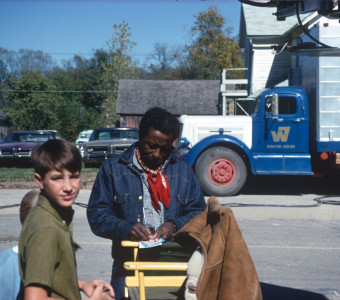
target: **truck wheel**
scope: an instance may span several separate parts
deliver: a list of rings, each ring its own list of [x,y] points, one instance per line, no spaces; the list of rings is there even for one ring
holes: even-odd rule
[[[237,194],[243,186],[247,177],[247,168],[242,158],[234,151],[228,148],[222,147],[214,147],[204,152],[198,159],[195,168],[195,172],[198,179],[204,192],[209,195],[220,196],[231,196]]]

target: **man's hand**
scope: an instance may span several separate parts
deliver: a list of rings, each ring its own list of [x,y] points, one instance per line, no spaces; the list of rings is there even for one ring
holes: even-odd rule
[[[159,239],[160,237],[166,240],[167,239],[171,237],[176,231],[176,225],[172,222],[170,221],[166,221],[168,222],[164,222],[157,230],[154,235],[151,236],[150,239]]]
[[[150,229],[146,226],[145,226],[140,223],[135,223],[129,230],[128,235],[128,239],[134,241],[144,241],[149,240],[150,236]]]

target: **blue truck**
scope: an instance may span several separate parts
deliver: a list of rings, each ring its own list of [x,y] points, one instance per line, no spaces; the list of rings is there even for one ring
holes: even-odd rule
[[[192,166],[205,193],[217,196],[229,196],[237,194],[246,183],[249,173],[256,175],[313,175],[317,173],[325,173],[331,170],[340,169],[340,56],[317,50],[315,55],[300,56],[295,67],[295,75],[289,86],[268,88],[259,92],[255,99],[252,112],[249,116],[193,116],[183,115],[179,118],[182,125],[182,149],[189,149],[180,156]],[[331,39],[340,46],[340,22],[335,22],[335,27],[315,27],[315,31],[319,34],[324,30],[335,33]]]

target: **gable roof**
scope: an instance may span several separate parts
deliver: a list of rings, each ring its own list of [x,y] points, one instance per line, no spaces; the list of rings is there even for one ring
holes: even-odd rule
[[[143,115],[149,109],[156,106],[163,108],[176,115],[186,114],[191,115],[216,115],[218,112],[216,104],[219,98],[220,84],[220,80],[151,80],[129,79],[120,79],[119,86],[116,113],[128,115]]]
[[[293,26],[297,25],[297,17],[293,16],[287,17],[285,21],[278,21],[275,15],[272,14],[276,12],[276,7],[260,7],[244,4],[242,4],[242,9],[246,22],[246,28],[248,36],[268,36],[266,35],[275,36],[280,36],[290,30]]]
[[[285,21],[278,21],[274,14],[278,8],[274,7],[260,7],[246,4],[242,3],[241,8],[240,33],[240,45],[242,49],[244,46],[243,44],[246,37],[250,38],[255,37],[282,37],[288,34],[298,26],[297,16],[295,15],[287,17]],[[300,16],[302,23],[311,16],[316,14],[314,13],[301,14]]]

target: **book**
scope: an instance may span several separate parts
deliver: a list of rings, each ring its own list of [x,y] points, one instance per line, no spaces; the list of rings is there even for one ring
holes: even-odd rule
[[[150,248],[162,245],[162,244],[165,240],[163,238],[159,238],[159,239],[156,240],[156,239],[145,241],[140,241],[139,244],[139,248]]]

